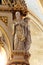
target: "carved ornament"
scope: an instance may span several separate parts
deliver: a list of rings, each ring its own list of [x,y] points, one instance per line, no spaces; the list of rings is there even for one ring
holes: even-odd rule
[[[5,23],[6,26],[8,22],[8,17],[4,16],[0,16],[0,20],[4,23]]]

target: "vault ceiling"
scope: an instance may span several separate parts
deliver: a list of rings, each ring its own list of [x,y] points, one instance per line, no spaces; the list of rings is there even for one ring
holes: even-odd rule
[[[25,0],[27,4],[28,9],[29,9],[40,18],[41,21],[43,21],[43,14],[41,10],[39,4],[40,6],[39,2],[38,4],[39,0]],[[40,0],[40,1],[42,4],[43,6],[43,1],[42,3],[43,0]]]

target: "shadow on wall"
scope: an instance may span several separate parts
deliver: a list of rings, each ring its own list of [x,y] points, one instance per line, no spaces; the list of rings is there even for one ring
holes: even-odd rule
[[[2,0],[0,0],[0,4],[2,4]]]

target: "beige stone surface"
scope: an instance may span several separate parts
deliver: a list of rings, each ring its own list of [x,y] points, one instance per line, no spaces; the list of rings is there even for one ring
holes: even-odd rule
[[[39,0],[42,6],[43,6],[43,0]]]
[[[31,45],[30,50],[29,50],[31,54],[30,61],[30,65],[43,65],[43,33],[38,26],[33,24],[33,23],[30,22],[30,24],[31,36],[32,41]]]

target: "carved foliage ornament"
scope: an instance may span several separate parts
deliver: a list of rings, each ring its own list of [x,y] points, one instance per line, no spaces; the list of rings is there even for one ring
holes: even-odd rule
[[[8,22],[8,17],[6,16],[0,16],[0,20],[2,20],[3,24],[4,22],[6,26]]]
[[[3,0],[5,4],[9,6],[9,8],[10,6],[13,11],[14,9],[14,14],[17,10],[18,12],[19,10],[24,17],[27,13],[28,12],[27,7],[24,0]]]

